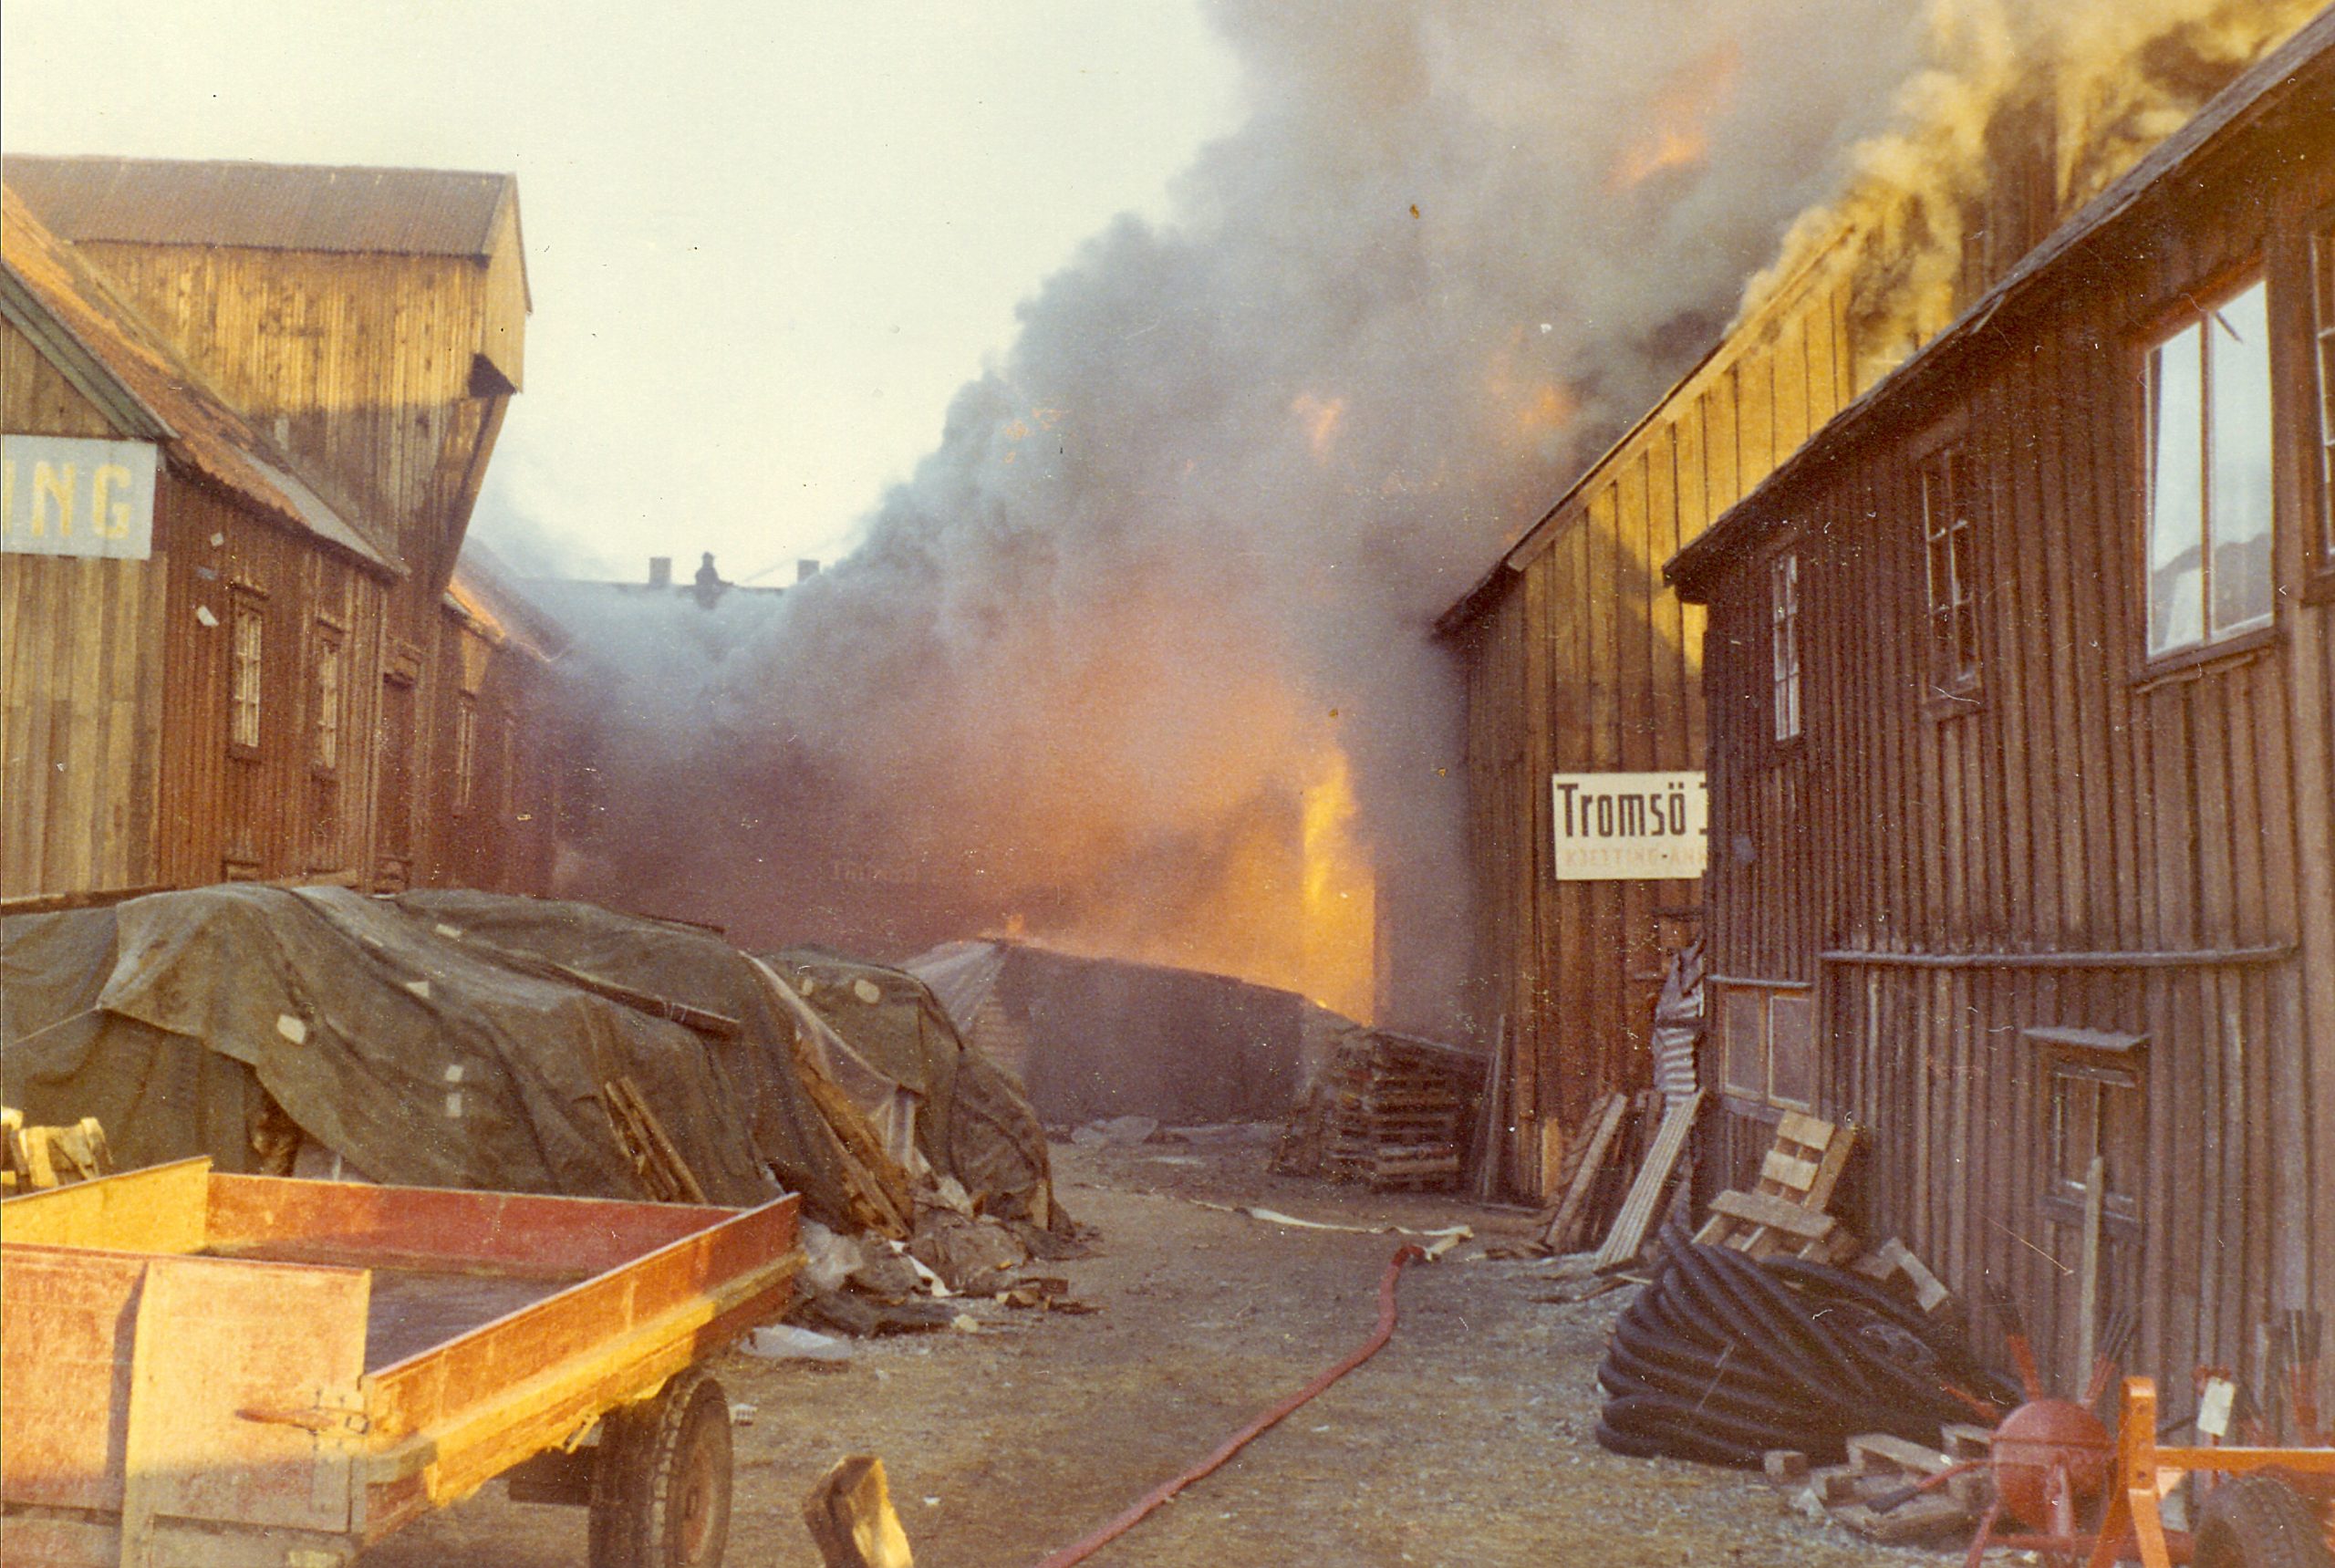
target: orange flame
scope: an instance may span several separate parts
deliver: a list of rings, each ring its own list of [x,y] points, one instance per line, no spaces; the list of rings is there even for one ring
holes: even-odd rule
[[[1709,152],[1710,123],[1728,102],[1743,64],[1740,46],[1729,40],[1710,50],[1673,77],[1655,97],[1648,109],[1652,124],[1645,133],[1624,148],[1608,174],[1607,190],[1617,192],[1633,190],[1663,171],[1697,166]]]
[[[1331,751],[1319,782],[1305,795],[1302,815],[1304,971],[1302,993],[1357,1021],[1371,1022],[1375,1002],[1375,882],[1369,863],[1353,835],[1357,811],[1347,759],[1342,751]]]

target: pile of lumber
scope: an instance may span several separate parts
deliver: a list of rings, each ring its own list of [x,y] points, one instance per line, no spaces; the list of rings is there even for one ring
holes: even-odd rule
[[[1810,1469],[1804,1454],[1777,1449],[1765,1455],[1766,1474],[1777,1484],[1801,1489],[1801,1508],[1813,1515],[1820,1512],[1859,1536],[1884,1544],[1910,1544],[1967,1537],[1991,1500],[1991,1478],[1986,1465],[1992,1433],[1986,1428],[1958,1423],[1943,1427],[1940,1449],[1886,1433],[1862,1434],[1846,1440],[1845,1463]]]
[[[1679,1175],[1686,1145],[1705,1096],[1699,1089],[1681,1097],[1667,1097],[1659,1091],[1607,1095],[1593,1104],[1574,1137],[1569,1139],[1551,1189],[1557,1199],[1540,1217],[1540,1247],[1562,1254],[1600,1237],[1594,1264],[1601,1272],[1626,1266],[1637,1258]]]
[[[1341,1043],[1327,1067],[1320,1091],[1323,1108],[1322,1169],[1329,1178],[1365,1180],[1374,1189],[1446,1189],[1457,1186],[1461,1171],[1465,1096],[1448,1053],[1378,1031],[1358,1033]]]
[[[12,1107],[0,1107],[0,1193],[49,1189],[109,1173],[114,1166],[102,1127],[96,1117],[86,1117],[72,1127],[26,1126],[22,1113]]]

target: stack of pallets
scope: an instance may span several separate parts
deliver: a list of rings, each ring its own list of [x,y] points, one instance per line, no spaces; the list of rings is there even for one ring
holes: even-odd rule
[[[1464,1103],[1447,1054],[1373,1032],[1344,1042],[1328,1067],[1328,1114],[1323,1149],[1323,1171],[1327,1176],[1365,1180],[1375,1189],[1447,1189],[1457,1184],[1461,1170]]]

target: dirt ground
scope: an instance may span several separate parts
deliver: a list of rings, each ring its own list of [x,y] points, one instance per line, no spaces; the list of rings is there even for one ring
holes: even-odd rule
[[[1342,1222],[1519,1229],[1522,1217],[1434,1197],[1386,1194],[1269,1175],[1262,1147],[1168,1144],[1090,1150],[1056,1144],[1057,1187],[1072,1212],[1101,1232],[1093,1258],[1046,1266],[1097,1313],[1048,1315],[981,1303],[981,1330],[860,1342],[841,1366],[725,1357],[716,1370],[733,1402],[755,1410],[737,1432],[732,1568],[815,1568],[818,1559],[799,1520],[800,1501],[835,1458],[857,1450],[881,1455],[920,1568],[1018,1568],[1079,1537],[1211,1449],[1255,1412],[1352,1350],[1374,1327],[1377,1283],[1396,1238],[1287,1229],[1200,1207],[1192,1200],[1262,1204],[1300,1217]],[[1801,1568],[1958,1562],[1954,1553],[1880,1549],[1797,1515],[1763,1480],[1679,1462],[1620,1459],[1595,1447],[1593,1369],[1626,1292],[1572,1305],[1551,1303],[1546,1270],[1525,1262],[1459,1259],[1409,1270],[1401,1287],[1402,1324],[1384,1352],[1092,1561],[1175,1568],[1292,1563],[1596,1568],[1678,1564]],[[368,1553],[365,1568],[564,1568],[585,1561],[583,1511],[510,1502],[498,1484]]]

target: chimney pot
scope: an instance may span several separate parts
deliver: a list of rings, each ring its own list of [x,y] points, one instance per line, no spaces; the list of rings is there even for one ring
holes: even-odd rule
[[[654,588],[663,588],[670,586],[672,562],[670,556],[652,556],[649,561],[649,586]]]
[[[804,558],[798,560],[796,566],[797,573],[796,579],[798,583],[805,581],[817,575],[821,568],[821,563],[815,559]]]

